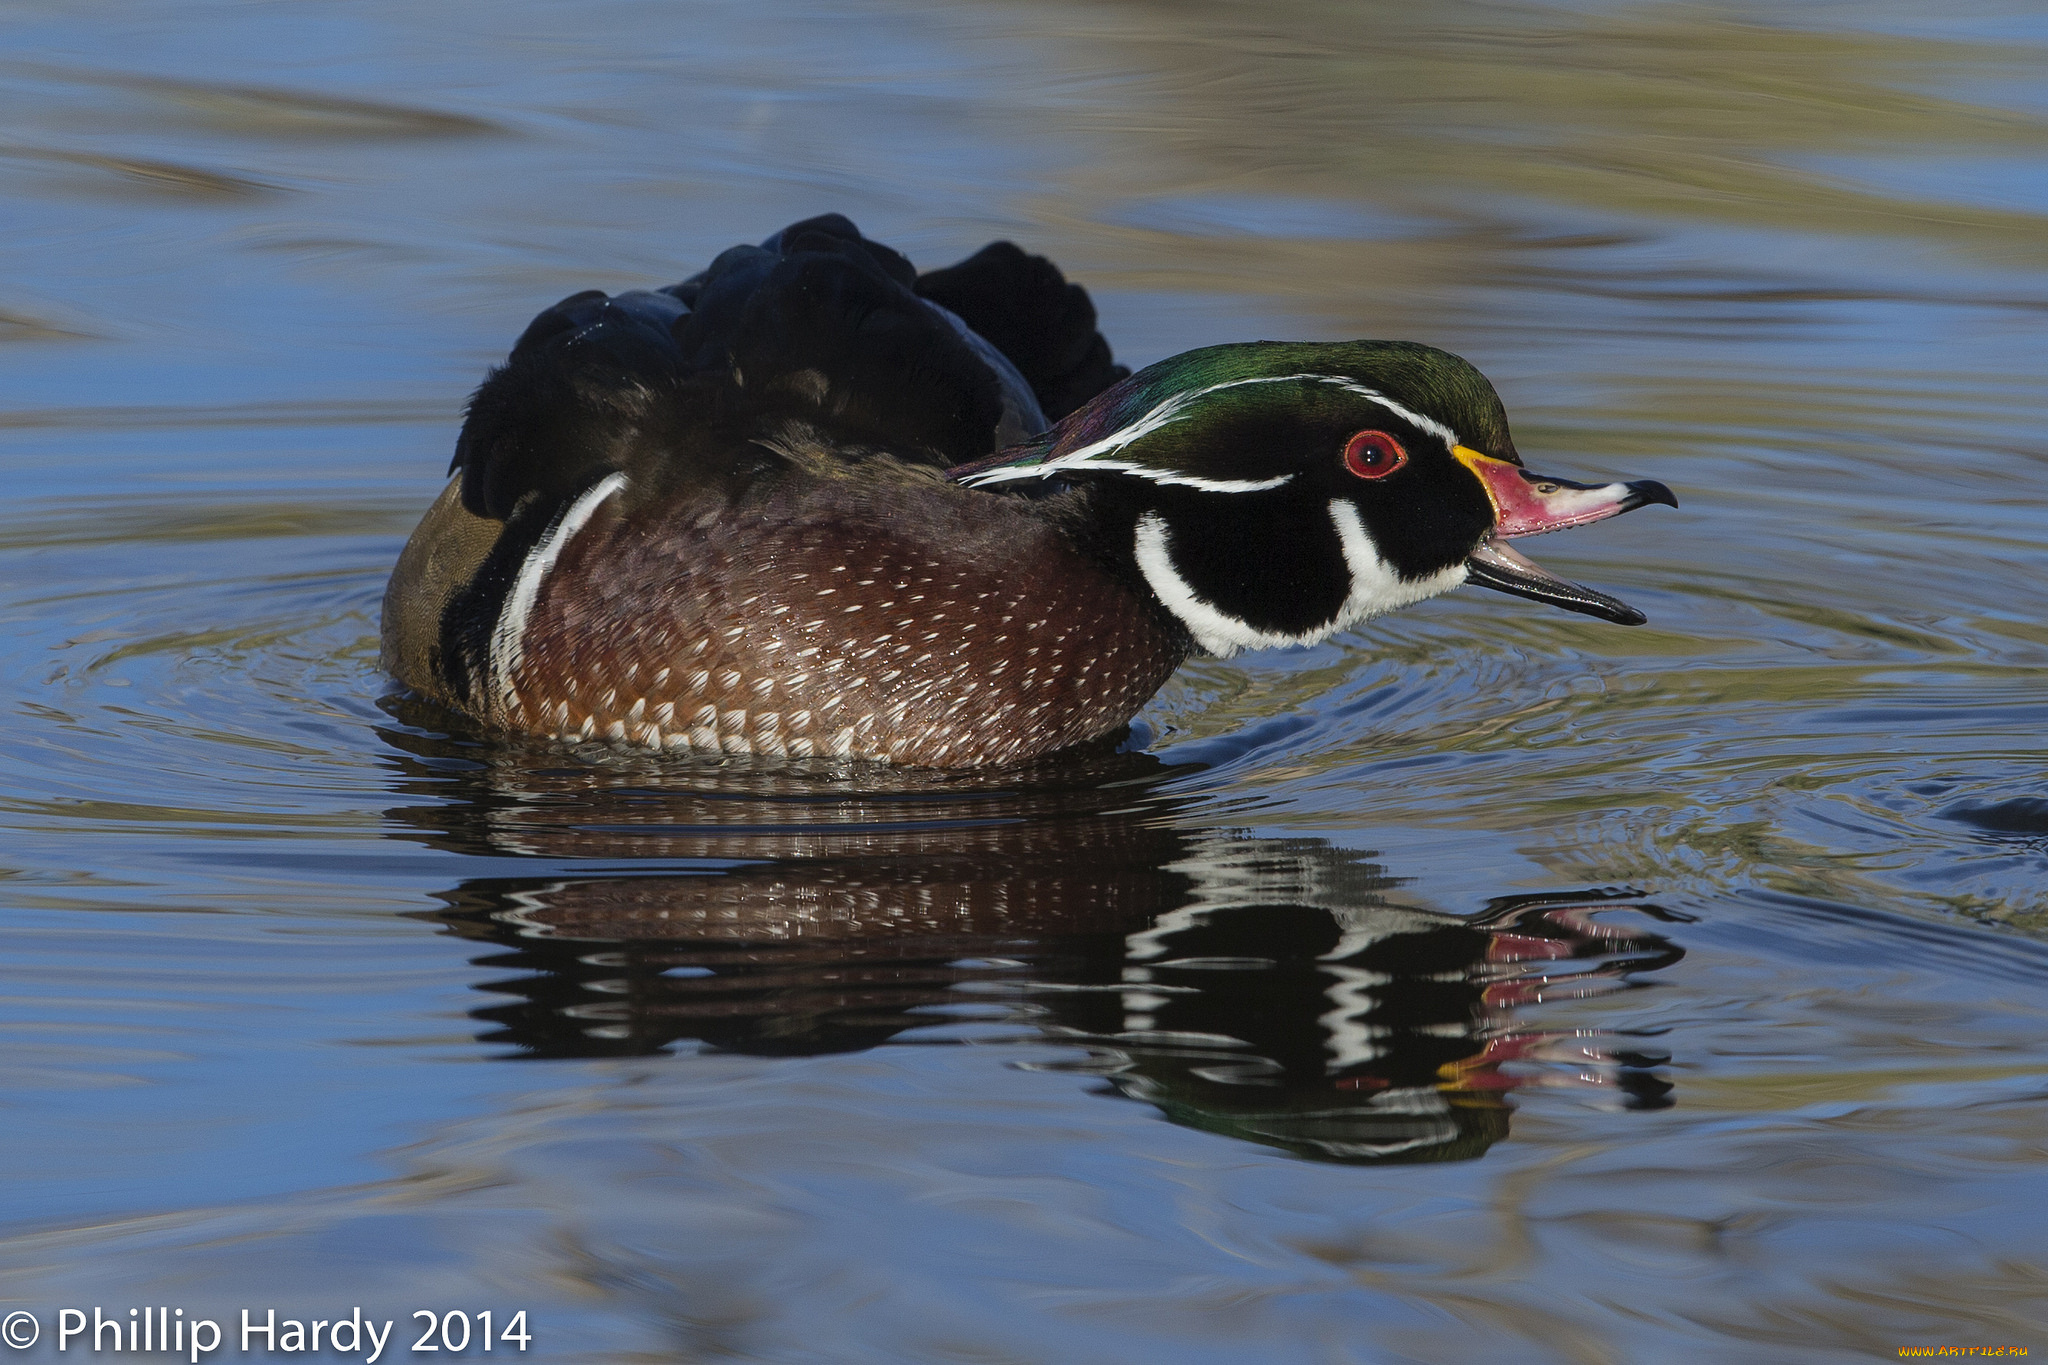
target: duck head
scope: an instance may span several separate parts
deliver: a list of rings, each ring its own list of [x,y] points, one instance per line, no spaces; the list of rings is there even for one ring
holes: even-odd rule
[[[1225,656],[1241,649],[1312,643],[1367,618],[1472,582],[1623,624],[1640,624],[1645,616],[1611,596],[1554,577],[1508,546],[1507,540],[1590,523],[1654,502],[1677,506],[1671,491],[1655,480],[1589,485],[1530,473],[1514,451],[1501,402],[1484,376],[1456,355],[1409,342],[1248,343],[1188,351],[1130,376],[1035,440],[951,472],[952,479],[972,487],[1039,492],[1085,487],[1092,533],[1103,550],[1135,572],[1203,648]]]

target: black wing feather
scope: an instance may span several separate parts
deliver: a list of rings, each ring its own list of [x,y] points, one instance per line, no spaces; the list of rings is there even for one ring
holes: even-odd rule
[[[471,400],[451,468],[462,470],[462,505],[474,514],[504,521],[531,496],[547,509],[571,499],[607,472],[626,466],[636,446],[673,430],[682,418],[680,351],[669,328],[683,307],[669,296],[640,292],[611,297],[591,291],[571,296],[542,313],[525,331],[505,364],[493,370]]]
[[[1015,365],[1054,420],[1129,372],[1113,363],[1086,293],[1045,260],[999,242],[952,268],[918,276],[905,256],[863,237],[852,221],[833,213],[790,225],[759,246],[735,246],[695,277],[658,292],[573,294],[537,316],[472,398],[451,469],[462,471],[462,505],[477,516],[543,524],[580,492],[613,470],[665,469],[669,482],[717,476],[720,460],[761,459],[754,437],[778,435],[796,418],[831,444],[885,450],[902,459],[943,469],[987,455],[1004,412],[1003,384],[985,357],[924,299],[957,314]]]
[[[1109,344],[1097,329],[1097,313],[1084,288],[1067,280],[1048,258],[1028,254],[1011,242],[999,240],[956,265],[918,276],[916,292],[950,310],[1004,353],[1032,387],[1047,419],[1056,422],[1129,373],[1129,367],[1115,364]]]

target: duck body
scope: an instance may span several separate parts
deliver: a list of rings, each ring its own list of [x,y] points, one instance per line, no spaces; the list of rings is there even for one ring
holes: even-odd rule
[[[843,220],[830,218],[790,227],[760,248],[738,248],[672,293],[572,297],[542,315],[473,401],[451,481],[407,546],[386,594],[384,655],[400,680],[431,699],[514,731],[707,752],[853,757],[941,767],[1010,763],[1116,730],[1160,687],[1190,648],[1168,615],[1083,546],[1077,497],[996,496],[947,480],[944,471],[1028,435],[1128,372],[1112,363],[1085,295],[1045,263],[1004,247],[922,280]],[[1037,387],[997,348],[928,296],[955,300],[1018,351]]]
[[[688,751],[849,758],[960,768],[1017,763],[1119,730],[1190,653],[1306,642],[1470,579],[1621,620],[1641,618],[1608,597],[1556,581],[1498,545],[1498,536],[1590,520],[1670,495],[1657,484],[1575,486],[1522,472],[1490,385],[1456,356],[1402,343],[1256,344],[1187,353],[1133,376],[1113,361],[1085,294],[1045,261],[1000,242],[955,267],[919,276],[902,257],[831,215],[722,254],[704,274],[660,292],[575,295],[540,315],[472,399],[448,484],[402,552],[384,601],[384,660],[399,681],[431,700],[515,732]]]
[[[991,498],[933,478],[884,483],[809,474],[751,480],[733,492],[635,501],[622,475],[611,474],[583,496],[524,560],[472,670],[481,685],[449,700],[498,726],[567,739],[607,739],[688,751],[875,759],[933,767],[1011,763],[1116,730],[1147,701],[1188,652],[1185,642],[1144,598],[1075,546],[1053,509],[1021,498]],[[446,494],[430,519],[469,516]]]

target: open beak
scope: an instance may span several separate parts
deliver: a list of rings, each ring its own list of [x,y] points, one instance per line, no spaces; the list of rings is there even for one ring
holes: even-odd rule
[[[1612,597],[1552,575],[1507,545],[1506,540],[1592,523],[1654,502],[1676,507],[1677,499],[1663,483],[1647,480],[1591,486],[1535,474],[1518,465],[1457,445],[1451,453],[1480,479],[1495,510],[1495,528],[1468,559],[1468,582],[1545,602],[1620,624],[1637,625],[1648,619],[1641,612]]]

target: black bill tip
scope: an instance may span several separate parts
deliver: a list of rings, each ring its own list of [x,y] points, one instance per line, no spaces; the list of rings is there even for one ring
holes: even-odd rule
[[[1648,505],[1659,504],[1677,508],[1679,504],[1675,494],[1662,482],[1654,480],[1640,480],[1627,482],[1628,494],[1618,510],[1624,512]]]

